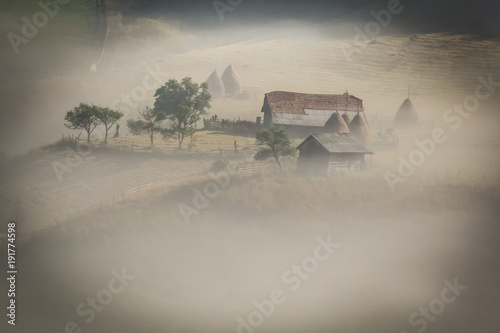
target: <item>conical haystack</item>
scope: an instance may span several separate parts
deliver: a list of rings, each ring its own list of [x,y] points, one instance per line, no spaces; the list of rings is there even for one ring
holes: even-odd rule
[[[345,122],[342,116],[337,112],[334,112],[325,124],[324,128],[326,132],[333,133],[350,133],[348,126]]]
[[[210,94],[214,97],[224,97],[225,93],[225,89],[224,84],[222,80],[219,76],[216,69],[214,71],[209,77],[206,82],[208,85],[208,90]]]
[[[242,93],[243,89],[243,85],[242,84],[241,79],[236,71],[232,65],[229,65],[224,72],[221,77],[224,84],[226,94],[228,95],[232,95],[236,96]]]
[[[349,125],[349,129],[351,133],[355,135],[362,143],[368,143],[369,141],[370,134],[369,133],[369,128],[364,117],[359,114],[361,113],[358,113],[352,120]]]
[[[342,116],[343,119],[348,126],[351,123],[352,119],[347,113],[344,113]]]
[[[412,103],[408,97],[402,104],[397,112],[395,116],[395,124],[396,128],[414,128],[418,126],[420,122],[419,117]]]

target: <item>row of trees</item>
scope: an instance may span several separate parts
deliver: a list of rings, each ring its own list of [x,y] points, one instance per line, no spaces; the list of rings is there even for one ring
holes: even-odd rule
[[[133,135],[149,134],[152,148],[154,148],[154,134],[161,133],[164,139],[175,137],[181,150],[185,138],[194,134],[196,130],[196,124],[210,107],[211,96],[208,91],[208,83],[197,84],[187,77],[180,82],[174,79],[170,80],[156,91],[154,96],[156,100],[153,108],[147,107],[139,113],[139,118],[135,120],[131,119],[127,121],[128,128]],[[67,128],[86,130],[88,143],[93,132],[98,126],[103,125],[105,130],[105,141],[107,145],[108,131],[124,116],[121,112],[107,108],[82,103],[72,110],[67,112],[65,118]]]
[[[90,142],[90,136],[99,125],[103,125],[105,130],[105,136],[104,141],[106,145],[109,131],[124,115],[120,112],[109,108],[105,108],[81,103],[77,107],[67,112],[65,118],[66,122],[65,126],[71,129],[82,129],[86,131],[87,135],[87,141]]]

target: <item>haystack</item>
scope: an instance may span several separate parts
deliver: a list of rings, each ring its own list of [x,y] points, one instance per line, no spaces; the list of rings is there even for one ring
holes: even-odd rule
[[[219,76],[216,69],[214,71],[205,82],[208,84],[208,90],[210,94],[214,97],[224,97],[225,95],[225,89],[224,84],[222,80]]]
[[[355,135],[362,143],[368,143],[369,141],[370,134],[369,133],[369,128],[365,119],[358,113],[352,120],[349,125],[349,129],[351,133]]]
[[[342,116],[343,119],[348,126],[351,123],[352,119],[347,113],[344,113]]]
[[[232,65],[229,65],[223,73],[221,78],[224,84],[226,94],[236,96],[242,93],[243,91],[243,87],[240,76],[238,74]]]
[[[333,133],[350,133],[348,126],[341,115],[337,112],[334,112],[325,124],[324,128],[326,132]]]
[[[402,104],[396,114],[394,119],[396,128],[404,128],[408,129],[417,127],[420,123],[419,117],[412,103],[408,97]]]

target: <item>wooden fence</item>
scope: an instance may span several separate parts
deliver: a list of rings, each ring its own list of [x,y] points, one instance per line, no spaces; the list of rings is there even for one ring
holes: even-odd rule
[[[195,174],[191,175],[177,177],[164,181],[160,181],[139,186],[113,196],[113,198],[99,202],[89,207],[77,211],[72,214],[68,211],[67,218],[68,221],[72,219],[80,217],[103,208],[113,206],[116,201],[123,199],[133,194],[162,185],[164,185],[176,181],[196,176]],[[264,174],[274,174],[278,173],[278,167],[276,163],[270,163],[265,166],[261,163],[257,164],[240,165],[234,171],[228,171],[231,176],[242,177],[260,176]],[[296,161],[282,161],[282,172],[293,172],[296,168]]]
[[[155,183],[152,183],[133,188],[127,191],[121,193],[117,195],[115,194],[112,199],[104,200],[86,208],[78,211],[73,214],[68,213],[67,218],[68,221],[73,218],[77,218],[90,213],[96,211],[105,207],[113,206],[116,201],[123,199],[133,194],[158,186],[170,183],[176,181],[189,178],[196,175],[186,175],[188,176],[183,176],[172,178],[166,181],[159,181]]]
[[[253,176],[262,175],[262,171],[263,169],[262,164],[248,164],[250,165],[246,165],[238,166],[236,174],[239,177],[246,177]]]
[[[76,143],[79,141],[80,137],[80,135],[76,136],[72,135],[64,135],[63,133],[61,141],[63,142]]]

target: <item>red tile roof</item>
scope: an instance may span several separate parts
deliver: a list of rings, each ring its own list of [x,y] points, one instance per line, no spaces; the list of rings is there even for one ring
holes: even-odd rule
[[[277,113],[298,114],[305,114],[304,109],[323,110],[352,111],[364,111],[362,100],[347,93],[341,94],[310,94],[279,91],[276,91],[265,94],[265,103],[262,111],[265,112],[266,102],[269,107],[271,112]]]

